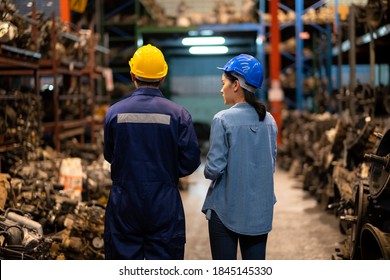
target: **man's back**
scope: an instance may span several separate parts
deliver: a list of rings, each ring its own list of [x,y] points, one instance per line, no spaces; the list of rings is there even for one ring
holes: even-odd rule
[[[192,160],[198,156],[198,145],[197,141],[190,114],[182,107],[165,98],[159,89],[140,88],[126,98],[113,105],[107,115],[106,121],[110,122],[109,126],[114,136],[105,140],[105,157],[112,165],[112,180],[148,181],[164,181],[177,186],[178,178],[189,175],[199,166],[200,162]],[[115,149],[112,147],[115,142]]]

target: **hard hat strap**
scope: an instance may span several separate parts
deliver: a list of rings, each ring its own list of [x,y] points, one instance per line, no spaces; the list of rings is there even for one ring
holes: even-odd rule
[[[256,92],[256,88],[246,83],[245,79],[240,75],[233,72],[231,72],[232,76],[233,76],[238,79],[239,82],[241,87],[249,91],[249,92],[254,93]]]

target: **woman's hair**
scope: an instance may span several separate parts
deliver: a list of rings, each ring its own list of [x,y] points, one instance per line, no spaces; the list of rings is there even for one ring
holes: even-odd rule
[[[256,111],[259,117],[259,120],[262,121],[265,119],[266,113],[266,106],[262,103],[256,98],[255,94],[249,91],[244,88],[242,88],[244,92],[244,97],[246,102],[252,106]],[[230,73],[232,72],[227,72],[225,71],[224,73],[226,78],[231,82],[233,83],[235,80],[239,80]]]

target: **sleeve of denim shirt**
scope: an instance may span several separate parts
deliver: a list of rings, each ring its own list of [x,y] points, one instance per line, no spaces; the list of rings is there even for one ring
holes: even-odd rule
[[[277,151],[277,147],[276,140],[273,144],[273,171],[275,174],[276,163]]]
[[[276,165],[277,149],[277,142],[278,128],[276,124],[275,120],[273,120],[274,125],[272,126],[274,131],[275,139],[271,139],[272,147],[273,151],[273,171],[275,172]]]
[[[210,146],[209,151],[207,155],[204,172],[204,176],[208,179],[215,180],[219,178],[225,171],[227,165],[228,147],[227,142],[226,129],[223,124],[223,120],[219,117],[214,117],[211,125],[210,138]]]

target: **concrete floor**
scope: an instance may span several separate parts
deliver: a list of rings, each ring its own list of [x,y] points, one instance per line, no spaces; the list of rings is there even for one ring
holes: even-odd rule
[[[346,238],[340,232],[338,226],[338,220],[335,216],[325,212],[311,195],[303,190],[299,181],[295,178],[290,177],[288,173],[277,168],[275,175],[275,188],[276,196],[278,201],[275,205],[275,211],[273,225],[273,229],[269,234],[267,246],[267,260],[330,260],[333,253],[335,253],[336,244]],[[200,210],[202,206],[210,181],[204,178],[203,173],[204,165],[202,164],[195,173],[185,179],[188,184],[188,189],[181,191],[186,215],[187,235],[187,239],[185,255],[185,259],[190,260],[207,260],[211,259],[211,255],[209,245],[207,222],[203,214]]]

